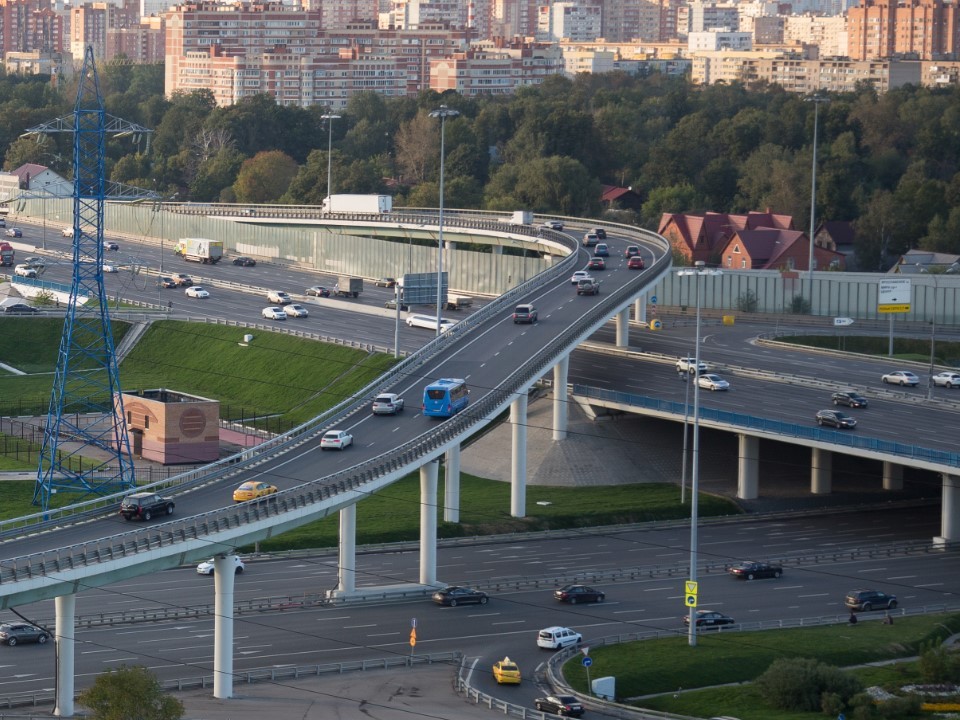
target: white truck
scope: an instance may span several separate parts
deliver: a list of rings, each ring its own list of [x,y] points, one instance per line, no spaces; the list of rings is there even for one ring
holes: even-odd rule
[[[528,210],[519,210],[513,212],[509,222],[516,225],[529,225],[533,223],[533,212]]]
[[[224,246],[223,241],[219,241],[202,238],[181,238],[175,246],[174,253],[185,260],[209,264],[215,264],[222,259]]]
[[[392,196],[388,195],[360,194],[335,194],[324,198],[322,209],[324,213],[350,213],[383,214],[392,212]]]

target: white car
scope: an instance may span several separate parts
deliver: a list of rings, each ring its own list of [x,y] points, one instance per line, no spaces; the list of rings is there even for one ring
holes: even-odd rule
[[[206,289],[200,286],[191,286],[185,290],[185,294],[189,297],[200,299],[204,299],[209,298],[210,294]]]
[[[703,374],[698,376],[697,381],[700,388],[707,389],[712,391],[723,390],[728,390],[730,386],[729,382],[728,382],[718,375],[714,374]]]
[[[114,265],[105,263],[102,267],[104,273],[114,273],[118,272],[118,267]]]
[[[197,574],[208,575],[213,575],[215,571],[214,557],[197,565]],[[232,560],[235,574],[241,574],[244,570],[245,566],[241,558],[236,555],[230,555],[226,557],[228,561]]]
[[[947,371],[934,375],[932,379],[935,386],[942,386],[948,389],[955,388],[960,388],[960,373],[950,371]]]
[[[407,317],[405,322],[410,327],[415,327],[432,330],[436,331],[437,325],[437,321],[436,316],[430,315],[425,315],[415,314]],[[455,321],[441,317],[440,322],[440,332],[445,332],[455,325]]]
[[[394,393],[382,393],[375,397],[372,406],[372,413],[376,415],[393,415],[403,411],[404,407],[404,400],[398,395]]]
[[[582,640],[581,634],[569,628],[558,626],[552,626],[538,631],[537,642],[538,647],[543,648],[556,650],[573,645],[579,644]]]
[[[74,227],[67,227],[63,229],[61,233],[63,237],[72,238],[74,235]]]
[[[271,306],[263,309],[261,313],[263,318],[273,320],[285,320],[287,316],[281,307]]]
[[[697,364],[694,357],[679,358],[676,364],[676,368],[678,372],[691,372]],[[708,369],[707,363],[701,360],[699,364],[699,373],[705,373]]]
[[[103,249],[110,251],[119,251],[120,248],[118,243],[111,241],[103,241]]]
[[[580,280],[587,279],[592,279],[591,275],[587,271],[583,270],[575,271],[571,277],[571,284],[576,285]]]
[[[28,278],[37,278],[37,271],[34,267],[23,264],[17,264],[14,269],[14,273],[16,276]]]
[[[284,305],[292,303],[293,301],[289,294],[283,291],[274,291],[270,290],[267,295],[268,301],[280,305]]]
[[[283,308],[287,316],[299,318],[308,316],[308,310],[301,305],[297,304],[290,304]]]
[[[919,377],[910,371],[897,370],[883,375],[881,380],[885,384],[896,384],[902,386],[917,386],[919,383]]]
[[[342,450],[352,444],[353,438],[347,431],[334,429],[326,431],[320,440],[320,446],[322,450],[333,449],[337,449]]]

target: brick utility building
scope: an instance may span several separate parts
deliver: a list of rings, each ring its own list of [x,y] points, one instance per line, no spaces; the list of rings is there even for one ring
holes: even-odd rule
[[[219,458],[219,402],[166,389],[153,389],[123,393],[126,426],[133,455],[162,464],[199,463],[213,462]]]

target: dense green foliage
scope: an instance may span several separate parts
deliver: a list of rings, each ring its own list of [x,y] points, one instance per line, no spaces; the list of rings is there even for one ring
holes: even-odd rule
[[[82,692],[78,699],[79,704],[89,709],[91,720],[178,720],[183,717],[184,709],[182,702],[164,691],[159,681],[145,666],[128,667],[124,665],[98,675],[91,686]]]
[[[663,212],[741,212],[766,209],[793,216],[799,228],[809,214],[814,104],[774,86],[731,84],[697,87],[685,79],[657,75],[641,78],[617,73],[556,76],[509,96],[466,98],[450,93],[388,99],[373,93],[356,94],[331,129],[321,117],[328,109],[278,106],[269,96],[256,96],[229,107],[217,107],[209,90],[162,97],[162,67],[108,64],[99,68],[107,112],[155,129],[149,151],[144,138],[110,142],[107,169],[111,179],[194,201],[271,201],[318,204],[326,192],[327,143],[333,137],[331,161],[336,192],[393,192],[398,206],[438,204],[440,123],[427,114],[443,102],[462,114],[445,122],[445,189],[447,206],[505,210],[525,207],[535,211],[597,217],[600,184],[631,186],[644,204],[634,220],[654,228]],[[819,111],[817,219],[855,221],[860,267],[874,269],[913,246],[960,254],[960,90],[908,86],[880,95],[866,85],[855,93],[832,95]],[[68,173],[71,150],[69,133],[44,139],[18,138],[25,128],[70,111],[76,88],[64,82],[58,91],[43,77],[0,77],[0,147],[7,169],[33,159]],[[275,173],[269,187],[256,187],[265,173]]]

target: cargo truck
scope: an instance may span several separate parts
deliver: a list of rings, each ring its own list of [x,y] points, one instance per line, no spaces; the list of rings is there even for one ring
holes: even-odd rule
[[[337,283],[334,288],[334,295],[339,296],[357,298],[363,289],[363,282],[362,278],[347,276],[340,276]]]
[[[384,214],[392,211],[392,196],[388,195],[360,194],[335,194],[324,198],[322,208],[324,213],[351,213]]]
[[[201,238],[182,238],[177,243],[173,252],[185,260],[209,264],[216,264],[223,257],[223,241],[218,241]]]
[[[15,250],[8,242],[0,242],[0,266],[14,266]]]
[[[529,225],[533,223],[533,212],[526,210],[520,210],[518,211],[514,211],[510,219],[510,224],[521,225]]]
[[[471,297],[459,295],[451,294],[448,293],[445,305],[445,308],[449,310],[460,310],[471,306],[473,301]]]

